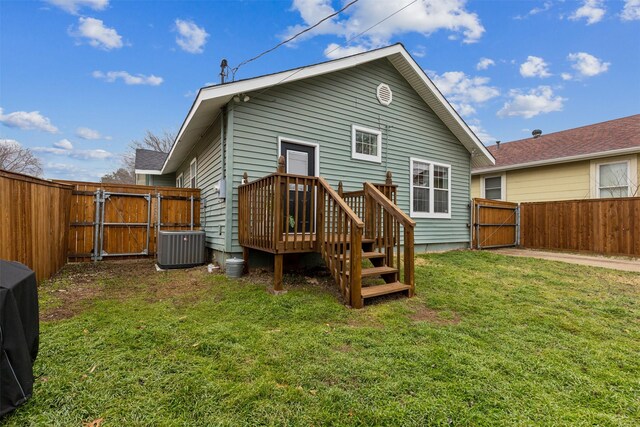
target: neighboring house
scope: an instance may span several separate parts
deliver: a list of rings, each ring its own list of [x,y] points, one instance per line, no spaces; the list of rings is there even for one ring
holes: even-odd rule
[[[160,171],[167,157],[167,153],[152,150],[142,149],[136,149],[135,158],[135,172],[136,184],[141,185],[166,186],[174,187],[176,184],[174,174],[165,174],[161,175]]]
[[[472,196],[514,202],[550,201],[579,199],[640,196],[638,188],[638,170],[640,163],[640,114],[581,127],[487,147],[496,160],[495,165],[490,167],[475,167],[472,172]]]
[[[343,182],[345,191],[362,190],[364,182],[384,183],[387,170],[392,172],[393,183],[397,184],[398,206],[415,220],[415,251],[422,251],[469,247],[470,169],[492,166],[492,156],[428,78],[402,45],[396,45],[340,59],[259,77],[206,87],[200,90],[163,165],[145,173],[154,178],[172,180],[177,186],[202,188],[203,206],[202,224],[207,234],[206,243],[218,256],[243,253],[238,238],[238,187],[247,171],[250,182],[275,172],[280,154],[285,157],[287,172],[322,177],[337,190],[339,180]]]

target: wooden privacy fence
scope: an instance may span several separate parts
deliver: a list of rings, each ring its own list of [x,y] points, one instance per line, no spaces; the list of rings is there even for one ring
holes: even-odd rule
[[[0,170],[0,259],[18,261],[35,271],[38,282],[47,279],[61,268],[66,262],[66,253],[70,208],[73,186],[67,185]]]
[[[102,260],[108,257],[129,258],[147,257],[156,253],[158,231],[188,230],[200,228],[200,189],[180,188],[64,181],[58,181],[73,186],[67,247],[67,255],[70,261]]]
[[[479,249],[495,248],[499,247],[514,246],[518,245],[518,204],[516,203],[477,198],[473,199],[472,208],[472,247]]]
[[[602,254],[640,257],[640,196],[629,198],[597,199],[545,202],[520,203],[520,226],[521,230],[520,245],[526,248],[592,252]]]

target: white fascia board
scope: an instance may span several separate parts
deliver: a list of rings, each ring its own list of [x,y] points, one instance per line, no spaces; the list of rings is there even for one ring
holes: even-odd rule
[[[159,170],[149,170],[135,169],[135,174],[155,175],[161,175],[163,171]]]
[[[640,153],[640,147],[631,147],[629,148],[619,149],[594,153],[584,154],[544,160],[535,161],[499,167],[495,167],[478,169],[472,171],[471,175],[480,175],[488,173],[500,172],[504,171],[522,169],[533,167],[567,163],[577,161],[608,157],[612,157],[620,155],[636,153]]]

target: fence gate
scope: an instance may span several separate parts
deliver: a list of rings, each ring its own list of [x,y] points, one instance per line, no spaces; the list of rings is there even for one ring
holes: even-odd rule
[[[95,190],[95,210],[93,260],[97,261],[106,257],[129,256],[148,255],[152,221],[151,214],[151,193],[146,194],[111,192],[103,190]]]
[[[506,202],[486,199],[474,199],[471,206],[473,222],[472,239],[473,247],[477,249],[483,249],[514,246],[519,245],[519,208],[517,203]]]

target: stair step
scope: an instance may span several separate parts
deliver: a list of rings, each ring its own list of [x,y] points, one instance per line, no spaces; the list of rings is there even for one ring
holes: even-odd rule
[[[344,243],[346,240],[346,243],[350,243],[350,236],[339,236],[335,235],[333,239],[333,244]],[[361,240],[363,244],[367,244],[374,243],[375,239],[362,238]],[[325,236],[325,242],[328,243],[332,243],[331,237],[329,236]]]
[[[361,277],[368,277],[382,275],[386,274],[397,273],[398,269],[386,266],[380,266],[382,267],[363,268],[361,271]],[[347,276],[351,273],[347,270]]]
[[[388,294],[410,290],[410,286],[399,282],[395,282],[382,285],[363,287],[361,291],[362,298],[369,298]]]
[[[362,256],[361,254],[362,259],[385,258],[384,257],[386,256],[385,253],[375,252],[362,252]],[[337,254],[333,256],[336,258],[342,258],[342,254]],[[347,252],[347,260],[350,260],[350,252]]]

